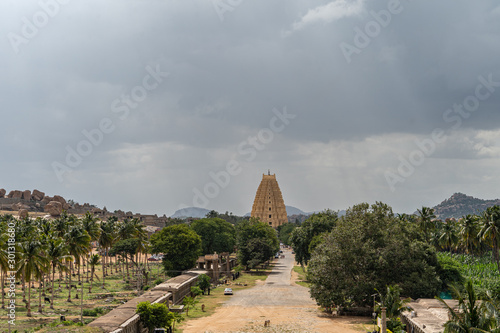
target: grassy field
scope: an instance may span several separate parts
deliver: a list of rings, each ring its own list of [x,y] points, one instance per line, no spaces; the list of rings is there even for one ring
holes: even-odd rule
[[[75,288],[71,289],[71,302],[67,302],[69,290],[64,282],[61,282],[61,290],[58,289],[59,282],[55,281],[54,304],[54,309],[50,309],[50,303],[44,302],[44,295],[41,300],[43,312],[39,313],[39,296],[37,283],[31,289],[31,305],[32,317],[27,317],[27,309],[23,301],[23,293],[21,285],[17,285],[16,294],[16,325],[11,327],[11,332],[34,332],[55,331],[56,326],[64,326],[67,331],[71,325],[76,325],[75,321],[79,321],[81,310],[81,286],[77,285],[77,277],[72,277],[72,284],[76,285],[79,290],[77,300]],[[86,283],[83,277],[83,300],[84,322],[88,323],[118,306],[137,296],[135,285],[131,285],[122,273],[115,273],[113,268],[113,274],[106,277],[104,290],[102,286],[102,280],[94,279],[92,293],[89,293],[90,282]],[[7,317],[7,309],[0,309],[0,332],[6,332],[8,328]],[[158,269],[154,268],[150,274],[150,287],[155,286],[154,281],[159,278]],[[89,327],[85,330],[81,327],[71,326],[73,330],[78,328],[80,332],[92,332]],[[97,276],[102,279],[101,266],[96,266]],[[65,315],[66,322],[60,322],[60,315]],[[52,298],[51,292],[47,292],[46,297]],[[26,286],[26,299],[28,299],[28,290]],[[163,273],[160,278],[164,280]],[[8,300],[4,299],[6,305]]]

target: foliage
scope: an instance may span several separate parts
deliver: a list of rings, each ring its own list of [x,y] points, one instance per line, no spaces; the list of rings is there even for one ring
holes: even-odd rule
[[[95,307],[97,308],[89,309],[83,309],[83,315],[86,316],[96,317],[100,315],[104,314],[105,310],[104,308],[100,307]]]
[[[464,254],[454,254],[447,252],[438,253],[438,258],[442,267],[444,266],[442,262],[446,263],[447,262],[458,268],[460,274],[463,278],[472,282],[473,286],[479,295],[483,296],[490,292],[493,298],[500,301],[500,274],[497,269],[496,264],[492,262],[489,254],[487,253],[482,256],[476,256]]]
[[[498,332],[499,324],[498,310],[493,307],[489,307],[488,304],[492,304],[491,300],[486,300],[480,303],[471,281],[468,281],[464,287],[466,293],[462,295],[459,289],[455,286],[450,286],[453,292],[458,299],[458,312],[450,307],[440,298],[436,297],[448,310],[450,319],[445,324],[445,333],[490,332]],[[492,315],[491,310],[496,311],[495,315]]]
[[[290,237],[292,232],[298,225],[295,223],[286,223],[281,225],[277,227],[278,233],[278,237],[281,243],[285,244],[286,245],[291,245],[290,241]]]
[[[152,245],[152,253],[163,253],[164,255],[162,262],[166,271],[173,276],[180,275],[185,270],[192,268],[195,264],[198,257],[201,253],[201,240],[200,236],[186,225],[182,224],[172,225],[164,228],[159,232],[152,235],[150,240]]]
[[[154,332],[154,328],[167,328],[171,326],[174,320],[174,314],[170,312],[167,306],[162,303],[158,303],[152,304],[149,302],[140,302],[137,306],[136,312],[139,316],[143,326],[147,328],[150,333]]]
[[[273,228],[265,223],[261,222],[257,219],[252,218],[250,221],[242,221],[237,227],[237,237],[238,257],[240,264],[246,266],[247,270],[251,264],[254,265],[269,259],[273,254],[279,250],[279,243],[276,232]]]
[[[336,305],[343,306],[350,304],[357,305],[364,305],[372,303],[370,297],[374,289],[381,289],[388,285],[397,284],[401,287],[403,295],[414,298],[435,296],[442,284],[437,274],[438,263],[435,253],[430,246],[413,238],[414,231],[409,224],[395,217],[390,207],[382,203],[377,203],[371,206],[365,203],[353,207],[338,221],[336,226],[321,244],[317,246],[309,263],[308,270],[308,279],[311,283],[311,295],[321,305],[328,308]]]
[[[232,254],[236,242],[235,229],[233,225],[220,218],[214,217],[216,218],[206,218],[193,221],[190,226],[201,238],[203,254],[208,254],[228,252]]]
[[[195,297],[201,295],[203,292],[201,288],[197,286],[191,286],[190,290],[192,295]]]
[[[449,256],[443,253],[438,253],[437,256],[439,264],[438,274],[442,282],[442,290],[447,290],[448,286],[452,284],[463,283],[464,279],[460,271],[460,264]]]
[[[402,313],[409,310],[407,304],[411,302],[411,298],[401,299],[400,295],[401,289],[398,285],[388,285],[384,293],[377,291],[380,300],[377,304],[375,311],[380,315],[382,307],[386,307],[387,324],[387,328],[393,332],[399,332],[403,329],[403,325],[399,318]]]
[[[298,263],[302,265],[307,265],[311,257],[310,246],[311,243],[315,237],[325,232],[330,232],[335,225],[338,218],[337,213],[330,210],[325,210],[325,211],[311,215],[301,226],[294,229],[291,234],[289,240],[295,253],[295,258]],[[318,245],[320,238],[316,238],[314,244]]]
[[[200,274],[198,277],[198,279],[197,286],[203,291],[203,295],[205,291],[210,288],[210,278],[208,275],[204,274]]]
[[[189,315],[189,310],[190,308],[194,308],[195,306],[199,301],[195,297],[191,297],[187,296],[183,299],[183,304],[185,307],[186,311],[186,315]]]

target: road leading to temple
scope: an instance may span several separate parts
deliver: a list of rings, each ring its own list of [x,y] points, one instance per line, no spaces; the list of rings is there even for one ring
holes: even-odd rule
[[[284,250],[285,258],[279,259],[268,278],[260,284],[252,288],[239,291],[232,296],[211,316],[197,319],[184,324],[184,333],[197,333],[204,332],[208,333],[235,332],[318,332],[351,333],[362,332],[352,322],[351,318],[337,318],[333,319],[321,313],[316,304],[310,297],[308,289],[304,287],[296,285],[291,282],[291,271],[294,264],[294,257],[289,250]],[[264,322],[270,319],[270,327],[264,327]]]

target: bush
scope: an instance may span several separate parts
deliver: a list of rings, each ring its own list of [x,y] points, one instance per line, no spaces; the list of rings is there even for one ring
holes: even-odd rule
[[[159,284],[163,283],[163,280],[160,278],[159,278],[154,281],[155,285],[159,285]]]
[[[442,282],[442,286],[443,290],[448,290],[448,285],[457,283],[459,284],[463,283],[464,279],[460,272],[460,264],[452,258],[448,256],[439,253],[437,257],[438,257],[439,266],[438,270],[438,274]]]
[[[84,309],[83,312],[83,316],[96,317],[103,314],[105,309],[101,307],[96,307],[98,308],[90,309]]]

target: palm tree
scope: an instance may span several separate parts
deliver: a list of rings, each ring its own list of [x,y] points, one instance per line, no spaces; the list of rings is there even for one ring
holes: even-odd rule
[[[101,221],[100,226],[100,235],[98,239],[98,242],[103,260],[102,261],[102,269],[103,281],[102,288],[105,288],[106,265],[106,253],[113,243],[115,239],[114,219],[112,222],[111,218],[106,221]]]
[[[457,333],[490,332],[499,332],[495,329],[497,325],[493,317],[488,314],[486,302],[480,302],[475,292],[471,281],[468,280],[465,286],[465,298],[456,286],[450,286],[451,289],[454,295],[458,296],[458,305],[459,311],[457,312],[453,309],[443,300],[439,297],[435,297],[448,309],[450,320],[447,321],[444,326],[445,328],[444,333]]]
[[[500,273],[500,260],[499,256],[500,236],[500,206],[496,205],[486,209],[482,216],[482,226],[479,234],[482,240],[488,240],[492,248],[492,253],[493,259],[496,263]]]
[[[100,257],[98,254],[94,254],[92,255],[91,255],[89,260],[88,263],[90,265],[91,269],[90,280],[89,293],[93,292],[92,291],[92,285],[94,277],[95,271],[95,266],[100,264]]]
[[[58,268],[59,272],[66,271],[67,269],[65,262],[70,256],[65,242],[60,238],[54,236],[56,235],[52,235],[48,242],[46,250],[47,256],[49,260],[52,267],[52,288],[51,293],[52,295],[50,304],[50,308],[54,309],[53,305],[54,297],[54,291],[55,273]],[[62,276],[60,273],[60,277]]]
[[[479,223],[478,225],[479,217],[476,215],[471,215],[469,214],[459,220],[459,226],[460,230],[459,235],[459,243],[462,249],[464,249],[467,254],[474,254],[474,250],[478,245],[479,240],[478,236],[479,232]]]
[[[133,237],[135,232],[134,224],[130,222],[130,220],[126,219],[120,223],[118,227],[117,232],[118,240],[123,240],[128,239]],[[127,275],[128,279],[130,276],[129,271],[129,267],[128,258],[129,257],[125,256],[125,262]]]
[[[434,228],[435,230],[435,223],[432,221],[437,217],[434,213],[434,209],[426,207],[422,207],[422,209],[417,211],[419,214],[418,221],[420,229],[423,233],[426,240],[427,241],[429,241],[430,237],[430,233]]]
[[[95,242],[99,239],[100,231],[99,225],[97,223],[98,219],[95,217],[89,212],[87,212],[83,218],[82,221],[82,225],[83,229],[87,232],[90,237],[90,239],[91,243]],[[89,281],[88,273],[89,271],[87,266],[87,271],[86,280],[87,284]],[[87,258],[87,263],[90,259],[91,254],[92,255],[91,251],[90,251]]]
[[[48,265],[48,261],[47,257],[43,254],[42,244],[36,239],[32,239],[24,242],[20,244],[21,260],[19,266],[19,270],[23,272],[24,276],[28,284],[28,293],[27,310],[28,308],[27,316],[31,318],[31,281],[33,277],[39,279],[40,279],[43,273],[47,269]]]
[[[443,224],[441,233],[439,237],[439,244],[445,249],[449,251],[457,247],[459,238],[458,237],[456,229],[456,221],[453,219],[447,219],[447,221]]]
[[[386,313],[388,321],[387,328],[393,332],[399,331],[403,328],[401,322],[399,319],[400,315],[404,312],[409,310],[407,304],[411,302],[411,298],[401,299],[400,295],[401,289],[398,285],[390,285],[386,287],[385,295],[376,290],[378,294],[381,301],[376,304],[375,311],[380,313],[382,307],[386,307]]]
[[[70,227],[65,237],[66,241],[71,245],[69,248],[69,253],[73,256],[75,264],[80,265],[80,260],[83,255],[87,253],[90,247],[90,237],[86,231],[80,226],[75,225]],[[69,279],[70,285],[67,302],[71,302],[71,273]]]

